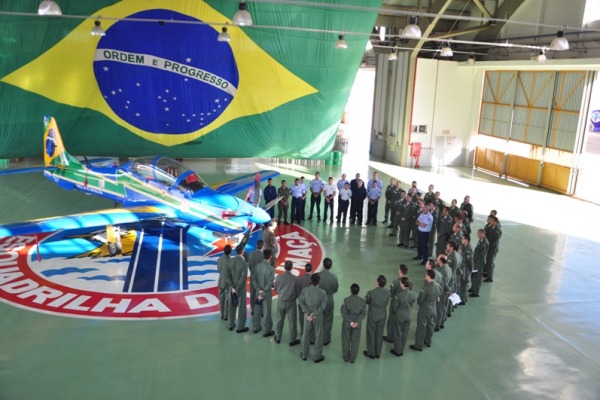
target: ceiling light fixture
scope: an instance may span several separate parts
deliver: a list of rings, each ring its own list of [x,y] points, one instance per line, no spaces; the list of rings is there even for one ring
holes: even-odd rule
[[[100,16],[94,23],[94,26],[90,33],[93,36],[105,36],[105,31],[101,26]]]
[[[338,36],[338,39],[335,46],[338,49],[347,49],[348,46],[346,41],[345,41],[343,33]]]
[[[413,16],[414,17],[411,17],[408,25],[403,29],[402,34],[403,37],[413,39],[420,39],[422,35],[421,31],[418,25],[418,18]]]
[[[542,64],[546,62],[547,58],[545,55],[545,51],[543,50],[541,50],[538,55],[535,59],[536,62],[540,64]]]
[[[558,51],[562,51],[569,50],[569,44],[568,40],[564,37],[564,30],[563,32],[562,30],[557,32],[557,37],[555,37],[552,41],[549,49],[551,50]]]
[[[239,8],[238,11],[234,14],[233,19],[233,23],[234,25],[243,26],[251,26],[253,25],[253,21],[251,16],[249,12],[247,11],[247,7],[245,1],[243,1],[239,4]]]
[[[466,64],[469,65],[474,65],[476,60],[475,61],[475,57],[472,53],[467,60]]]
[[[230,35],[228,34],[227,23],[226,25],[222,27],[221,32],[218,36],[217,41],[222,42],[229,42],[231,39]]]
[[[388,54],[388,61],[396,61],[398,60],[398,56],[396,52],[395,48],[393,48],[391,53]]]
[[[442,47],[442,48],[440,52],[440,57],[447,57],[445,58],[453,57],[453,52],[451,48],[449,42]]]
[[[39,6],[38,9],[38,15],[62,15],[62,12],[58,4],[54,1],[42,1]]]

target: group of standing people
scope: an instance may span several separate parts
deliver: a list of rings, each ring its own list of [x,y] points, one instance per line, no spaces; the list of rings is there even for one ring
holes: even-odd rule
[[[459,208],[455,199],[447,206],[433,186],[423,195],[414,181],[407,192],[400,187],[400,182],[392,178],[385,192],[385,222],[391,230],[390,236],[398,237],[398,247],[417,248],[415,259],[425,266],[424,284],[417,296],[413,293],[407,265],[400,264],[397,277],[388,288],[386,276],[377,276],[375,286],[361,298],[359,284],[350,285],[350,295],[343,300],[340,311],[342,318],[342,354],[344,361],[354,363],[359,351],[362,326],[366,317],[366,349],[362,352],[369,359],[381,358],[383,341],[393,343],[390,353],[397,357],[402,356],[408,339],[412,306],[418,304],[416,341],[408,347],[416,351],[423,351],[424,346],[431,347],[433,333],[444,329],[446,321],[460,305],[466,305],[468,297],[478,297],[482,282],[493,282],[495,260],[502,231],[495,210],[490,213],[485,227],[477,230],[477,245],[472,249],[470,224],[473,220],[473,208],[467,195]],[[252,311],[252,329],[255,334],[262,332],[263,337],[274,336],[275,343],[281,343],[285,318],[288,320],[289,346],[302,344],[301,359],[306,361],[313,345],[314,363],[324,362],[323,348],[331,343],[335,295],[339,288],[337,276],[331,272],[332,260],[325,257],[322,271],[314,274],[312,264],[305,264],[305,274],[299,278],[292,274],[292,261],[285,261],[285,273],[274,276],[278,246],[274,231],[278,223],[273,219],[268,225],[256,249],[246,257],[242,246],[237,247],[233,256],[231,246],[225,246],[224,255],[218,260],[220,317],[227,321],[230,330],[242,333],[250,330],[246,325],[246,280],[250,272],[250,304]],[[369,198],[367,224],[376,225],[378,203],[383,185],[376,171],[365,189],[359,173],[348,183],[345,173],[335,186],[330,176],[327,185],[320,180],[320,174],[316,173],[307,190],[302,179],[295,179],[294,185],[288,190],[285,180],[277,191],[279,198],[279,220],[287,223],[287,201],[292,198],[292,223],[301,223],[307,191],[311,201],[309,221],[316,205],[317,220],[321,220],[321,197],[324,198],[324,222],[333,223],[333,205],[336,194],[338,198],[337,221],[345,223],[350,207],[350,223],[362,224],[363,202]],[[275,329],[272,320],[272,289],[278,294]]]
[[[358,172],[353,180],[349,181],[344,173],[335,185],[333,177],[329,177],[325,183],[317,171],[314,178],[307,184],[304,176],[295,179],[292,186],[288,187],[286,180],[282,180],[279,188],[275,189],[270,178],[264,190],[265,204],[268,204],[279,197],[277,219],[284,224],[293,223],[300,224],[304,221],[313,219],[315,208],[317,221],[333,224],[334,214],[334,204],[337,198],[337,212],[335,216],[336,222],[345,224],[349,216],[350,224],[362,225],[365,199],[367,201],[367,225],[377,225],[377,217],[379,200],[382,195],[383,183],[376,171],[366,185]],[[308,219],[305,214],[307,198],[311,199]],[[272,218],[276,215],[273,207],[267,210]],[[321,218],[321,204],[323,208],[323,218]],[[289,217],[287,211],[291,211]]]

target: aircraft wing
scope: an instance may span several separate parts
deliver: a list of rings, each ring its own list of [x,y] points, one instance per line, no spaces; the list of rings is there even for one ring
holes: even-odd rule
[[[233,180],[216,184],[211,186],[211,188],[221,193],[232,195],[234,195],[239,192],[251,188],[255,183],[255,179],[256,173],[252,173],[245,175],[241,176]],[[279,172],[275,171],[264,170],[259,172],[261,181],[265,181],[270,178],[273,178],[281,174]]]
[[[173,215],[169,215],[167,210],[149,206],[126,209],[116,209],[100,210],[94,212],[47,218],[10,224],[0,226],[0,238],[9,236],[13,236],[29,234],[34,234],[64,230],[75,230],[85,228],[105,227],[107,225],[131,225],[152,220],[160,220],[166,218],[173,218]]]

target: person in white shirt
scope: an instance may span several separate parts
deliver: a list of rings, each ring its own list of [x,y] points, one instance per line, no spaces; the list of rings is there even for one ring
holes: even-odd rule
[[[339,194],[338,211],[336,219],[339,224],[340,218],[343,217],[342,221],[345,225],[346,222],[348,209],[350,201],[352,194],[349,183],[346,182],[343,189],[340,190]]]
[[[323,220],[326,224],[328,215],[328,209],[330,212],[330,223],[333,223],[333,210],[334,198],[337,193],[337,187],[333,183],[333,177],[328,177],[328,183],[324,186],[323,190],[324,198],[324,218]]]
[[[347,176],[344,172],[341,177],[342,178],[337,181],[338,200],[338,208],[339,206],[339,202],[340,198],[339,196],[341,192],[342,189],[344,189],[344,186],[347,182],[348,184],[351,183],[347,180]]]

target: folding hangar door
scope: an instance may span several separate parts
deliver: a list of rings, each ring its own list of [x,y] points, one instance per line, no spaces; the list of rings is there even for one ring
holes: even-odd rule
[[[475,157],[475,166],[508,177],[563,193],[572,193],[574,150],[581,139],[585,125],[584,99],[588,94],[593,73],[586,71],[485,71],[484,84],[481,103],[478,142]]]

